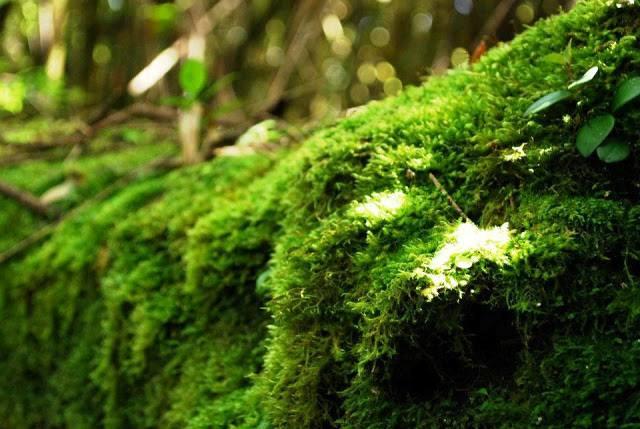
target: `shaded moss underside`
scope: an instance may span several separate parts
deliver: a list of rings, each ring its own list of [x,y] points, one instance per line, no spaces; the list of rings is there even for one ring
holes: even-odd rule
[[[574,145],[576,131],[588,117],[607,110],[615,87],[640,68],[640,16],[637,7],[591,0],[582,2],[571,13],[540,23],[508,45],[496,48],[470,70],[457,70],[367,109],[317,133],[297,149],[275,154],[228,157],[166,175],[146,176],[63,223],[50,238],[19,260],[0,266],[0,425],[4,427],[141,428],[272,428],[587,427],[640,427],[640,288],[640,206],[639,109],[632,106],[617,123],[634,149],[631,159],[613,166],[579,156]],[[533,100],[562,86],[595,64],[601,68],[597,79],[580,93],[580,103],[565,103],[532,120],[521,115]],[[6,248],[17,240],[15,219],[27,219],[12,202],[2,201],[0,244]],[[475,224],[465,224],[428,177],[435,175]],[[28,165],[9,172],[14,183],[24,184],[47,165]],[[571,68],[543,61],[546,54],[564,51],[572,43]]]

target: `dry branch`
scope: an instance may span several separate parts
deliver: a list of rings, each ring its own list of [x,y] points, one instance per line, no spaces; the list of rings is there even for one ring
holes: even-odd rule
[[[172,169],[181,165],[180,161],[173,158],[161,157],[133,170],[102,190],[91,199],[85,201],[56,220],[46,225],[8,250],[0,254],[0,265],[18,256],[28,249],[53,233],[57,225],[66,220],[72,217],[84,209],[107,198],[120,188],[126,185],[137,178],[141,174],[150,171],[161,169]]]
[[[502,0],[496,7],[490,17],[485,22],[474,42],[471,48],[474,48],[479,45],[485,36],[494,36],[506,18],[509,12],[513,7],[517,0]]]
[[[450,204],[458,213],[465,221],[473,223],[469,217],[468,217],[456,202],[433,174],[429,172],[429,177],[436,187],[447,199]]]
[[[39,198],[28,192],[20,189],[12,185],[2,181],[0,181],[0,194],[1,194],[17,202],[35,214],[41,217],[48,218],[53,215],[49,206],[41,202]]]
[[[102,129],[124,123],[134,118],[143,118],[148,119],[162,123],[172,121],[176,118],[177,114],[176,110],[170,107],[164,106],[159,106],[148,103],[141,103],[133,104],[124,109],[112,113],[97,121],[91,125],[87,125],[80,130],[71,135],[58,137],[50,141],[34,141],[27,143],[19,143],[9,142],[0,138],[0,145],[7,147],[16,152],[36,152],[83,144],[92,138]]]

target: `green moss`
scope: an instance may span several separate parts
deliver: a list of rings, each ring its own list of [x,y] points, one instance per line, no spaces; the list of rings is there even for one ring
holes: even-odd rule
[[[635,6],[592,0],[579,3],[574,11],[536,25],[512,43],[494,49],[473,69],[459,69],[383,102],[373,103],[361,112],[315,134],[298,148],[282,153],[228,157],[166,175],[142,177],[104,201],[88,206],[62,224],[46,242],[0,269],[0,359],[0,422],[7,427],[327,428],[544,427],[632,427],[640,423],[638,340],[640,305],[640,210],[637,197],[639,164],[635,142],[630,160],[612,166],[582,158],[574,148],[575,133],[590,114],[606,110],[614,87],[640,65],[640,17]],[[582,92],[578,105],[564,104],[534,119],[522,116],[528,105],[542,95],[563,86],[596,63],[603,72]],[[571,72],[542,60],[546,54],[562,51],[572,43]],[[433,174],[476,225],[465,224],[429,176]],[[97,157],[84,161],[86,176],[96,175],[95,189],[105,186]],[[628,136],[639,136],[632,112],[619,124]],[[134,150],[114,163],[125,170],[140,162]],[[1,219],[4,240],[12,241],[7,217]]]

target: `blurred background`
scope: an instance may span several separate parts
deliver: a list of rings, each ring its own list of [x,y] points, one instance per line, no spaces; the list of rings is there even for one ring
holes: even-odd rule
[[[186,109],[196,99],[203,107],[205,121],[248,121],[273,115],[291,122],[332,117],[346,109],[399,92],[404,86],[417,84],[452,67],[464,67],[497,43],[508,40],[538,19],[572,7],[572,1],[556,0],[177,0],[0,0],[0,117],[39,115],[63,116],[80,114],[98,106],[121,107],[137,99]]]

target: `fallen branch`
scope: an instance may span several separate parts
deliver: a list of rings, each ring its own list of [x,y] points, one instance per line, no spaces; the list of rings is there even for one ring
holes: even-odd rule
[[[54,160],[60,157],[55,154],[56,153],[50,152],[33,153],[23,152],[18,153],[12,153],[8,155],[4,156],[0,156],[0,167],[4,167],[16,165],[20,164],[26,161],[41,160]]]
[[[108,115],[91,125],[87,125],[80,130],[70,135],[56,138],[50,141],[35,141],[27,143],[21,143],[9,142],[0,138],[0,145],[11,148],[13,151],[32,152],[36,152],[83,144],[95,136],[102,129],[113,126],[122,124],[134,118],[144,118],[163,123],[173,121],[177,115],[177,111],[171,107],[163,106],[158,106],[148,103],[133,103],[125,109],[120,110]]]
[[[432,173],[429,173],[429,177],[436,187],[447,199],[450,204],[466,222],[474,223],[469,218],[446,190]]]
[[[0,254],[0,265],[18,256],[31,247],[47,237],[54,232],[55,228],[62,222],[76,215],[76,214],[90,206],[107,198],[111,195],[118,189],[126,185],[137,178],[142,173],[159,169],[165,169],[169,170],[182,165],[180,161],[174,158],[163,157],[152,161],[130,172],[102,190],[91,199],[82,203],[54,221],[46,225],[8,250]]]
[[[26,143],[20,143],[8,141],[0,138],[0,145],[8,148],[14,151],[29,152],[36,152],[59,148],[79,144],[87,138],[82,134],[77,132],[70,135],[58,137],[55,141],[39,141],[39,140]]]
[[[112,126],[124,123],[134,117],[149,119],[154,121],[163,122],[173,121],[177,115],[176,109],[166,106],[158,106],[150,103],[138,102],[140,103],[135,103],[122,110],[113,113],[98,121],[93,125],[91,127],[93,134],[102,129]]]
[[[48,218],[52,217],[53,214],[49,206],[41,202],[39,198],[28,192],[20,189],[12,185],[2,181],[0,181],[0,194],[1,194],[17,202],[35,214],[41,217]]]
[[[54,230],[57,222],[46,225],[40,229],[5,252],[0,254],[0,265],[8,261],[21,254],[32,246],[44,239],[51,234]]]

